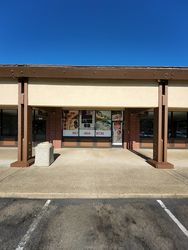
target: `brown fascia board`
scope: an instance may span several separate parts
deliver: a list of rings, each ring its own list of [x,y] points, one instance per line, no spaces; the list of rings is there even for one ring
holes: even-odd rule
[[[48,78],[83,79],[114,79],[145,80],[158,80],[162,79],[167,80],[188,80],[188,67],[153,67],[147,66],[143,67],[135,66],[67,66],[45,65],[0,65],[0,77],[16,78],[25,77],[44,78]]]

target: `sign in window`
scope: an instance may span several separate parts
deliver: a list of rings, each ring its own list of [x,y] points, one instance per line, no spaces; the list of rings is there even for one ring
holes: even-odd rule
[[[96,111],[96,136],[99,137],[111,137],[111,111]]]
[[[80,129],[79,134],[80,136],[89,137],[94,137],[95,135],[95,112],[91,110],[84,110],[80,111]]]
[[[63,135],[66,136],[78,136],[78,113],[79,115],[78,111],[68,110],[64,110],[63,115]]]

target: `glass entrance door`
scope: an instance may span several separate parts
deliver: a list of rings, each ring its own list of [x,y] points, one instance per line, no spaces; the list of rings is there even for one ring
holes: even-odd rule
[[[33,141],[36,142],[42,142],[46,140],[46,124],[47,112],[45,110],[35,109],[33,111]]]
[[[122,146],[123,144],[123,112],[121,111],[112,111],[112,146]]]
[[[123,135],[122,122],[120,121],[113,121],[112,124],[112,145],[115,146],[122,146],[123,139]]]

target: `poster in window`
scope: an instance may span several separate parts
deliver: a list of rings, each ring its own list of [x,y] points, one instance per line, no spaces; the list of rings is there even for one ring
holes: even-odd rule
[[[122,145],[122,122],[120,121],[114,121],[113,124],[113,129],[112,144],[115,145]]]
[[[64,110],[63,115],[63,136],[78,136],[78,111],[68,110]]]
[[[80,136],[89,137],[94,137],[95,135],[95,112],[91,110],[82,110],[80,113]]]
[[[123,121],[123,112],[121,111],[112,111],[112,121]]]
[[[99,137],[111,137],[111,111],[96,111],[96,136]]]

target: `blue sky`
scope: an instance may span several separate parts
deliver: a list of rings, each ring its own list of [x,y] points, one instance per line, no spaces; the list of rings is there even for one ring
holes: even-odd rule
[[[70,0],[0,0],[0,64],[51,64],[74,65],[141,65],[164,66],[188,66],[188,0]]]

